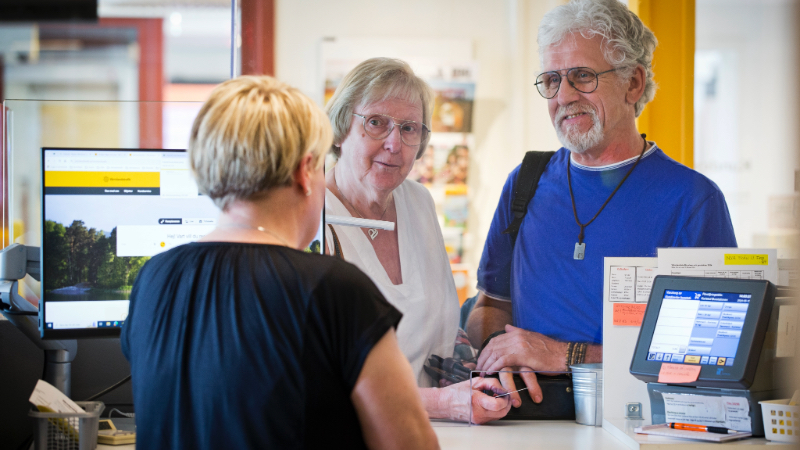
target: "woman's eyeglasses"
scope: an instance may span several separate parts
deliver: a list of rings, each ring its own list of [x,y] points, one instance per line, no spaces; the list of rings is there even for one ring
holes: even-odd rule
[[[367,116],[355,113],[353,115],[363,118],[363,126],[367,135],[374,139],[384,139],[392,132],[396,124],[398,124],[402,142],[410,146],[415,146],[420,145],[422,141],[426,139],[429,132],[430,132],[427,126],[421,123],[413,121],[403,121],[384,114],[374,114]]]

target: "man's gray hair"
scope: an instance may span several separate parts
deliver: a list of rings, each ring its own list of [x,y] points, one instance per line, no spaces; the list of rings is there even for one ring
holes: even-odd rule
[[[573,33],[579,33],[583,38],[590,39],[601,35],[604,59],[615,68],[621,68],[617,73],[620,78],[626,79],[632,76],[636,65],[642,65],[646,71],[644,95],[635,103],[635,116],[639,116],[647,103],[654,99],[656,84],[653,78],[652,62],[654,49],[657,45],[657,40],[653,32],[644,25],[640,19],[619,0],[573,0],[552,10],[545,15],[539,27],[538,36],[540,62],[544,68],[544,52],[548,47],[560,44],[564,38]]]

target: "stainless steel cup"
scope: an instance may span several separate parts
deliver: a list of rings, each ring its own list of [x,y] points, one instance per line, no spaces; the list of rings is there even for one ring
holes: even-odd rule
[[[602,426],[602,392],[603,376],[602,363],[594,363],[590,364],[581,364],[569,366],[572,370],[573,393],[574,397],[576,418],[576,423],[587,425],[598,426]]]

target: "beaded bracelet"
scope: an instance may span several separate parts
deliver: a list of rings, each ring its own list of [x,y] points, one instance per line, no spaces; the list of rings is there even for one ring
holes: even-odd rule
[[[564,370],[569,371],[570,367],[573,356],[573,351],[576,344],[575,342],[568,342],[566,353],[565,363],[566,369]]]
[[[586,352],[589,344],[583,343],[569,342],[567,347],[566,358],[566,367],[568,371],[570,366],[583,363],[585,360]]]

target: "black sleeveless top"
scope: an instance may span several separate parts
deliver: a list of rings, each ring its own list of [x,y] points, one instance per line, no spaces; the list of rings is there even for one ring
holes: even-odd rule
[[[386,301],[376,286],[359,269],[339,259],[272,245],[228,243],[191,243],[157,255],[144,265],[132,289],[129,314],[122,329],[121,346],[131,365],[138,448],[201,449],[232,448],[326,448],[333,443],[342,448],[365,448],[360,425],[350,395],[364,362],[375,343],[400,320],[401,314]]]

